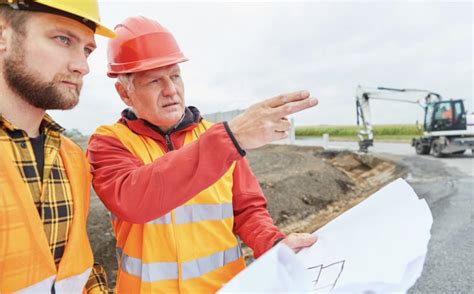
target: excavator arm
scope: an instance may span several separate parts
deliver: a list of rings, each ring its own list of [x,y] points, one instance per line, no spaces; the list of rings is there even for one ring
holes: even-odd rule
[[[368,152],[368,148],[373,145],[374,138],[371,114],[370,103],[371,100],[380,100],[416,104],[423,108],[429,103],[442,100],[441,95],[428,90],[414,89],[401,89],[382,87],[365,87],[358,85],[356,92],[356,100],[357,122],[358,127],[359,149],[360,152]]]

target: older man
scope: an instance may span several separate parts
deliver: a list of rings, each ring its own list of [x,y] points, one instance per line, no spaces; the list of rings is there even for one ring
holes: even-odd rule
[[[114,125],[99,127],[91,138],[88,149],[88,157],[92,167],[93,185],[97,193],[112,214],[119,261],[117,291],[122,293],[153,292],[173,293],[178,292],[214,292],[245,267],[239,244],[238,236],[254,250],[254,255],[258,257],[281,240],[296,251],[317,241],[310,234],[282,234],[273,223],[266,209],[266,200],[244,157],[245,151],[287,136],[289,125],[286,115],[316,105],[317,100],[309,97],[309,93],[304,91],[278,96],[255,105],[228,123],[211,124],[202,118],[197,108],[185,105],[183,82],[178,64],[187,60],[180,50],[172,34],[157,22],[143,17],[131,17],[116,27],[117,38],[110,41],[108,47],[109,77],[118,77],[116,89],[124,103],[130,107],[122,112],[122,118]]]
[[[83,78],[89,71],[87,59],[95,48],[94,32],[110,37],[115,34],[101,25],[99,19],[98,5],[96,0],[75,1],[71,0],[55,1],[50,0],[24,1],[0,1],[0,293],[24,292],[33,293],[55,293],[108,292],[103,271],[99,266],[93,267],[93,257],[86,230],[90,180],[88,164],[80,148],[61,134],[63,130],[45,111],[49,109],[71,109],[78,103]]]

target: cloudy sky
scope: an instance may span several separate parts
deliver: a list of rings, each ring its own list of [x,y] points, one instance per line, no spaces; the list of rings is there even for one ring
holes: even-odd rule
[[[317,107],[293,116],[297,125],[352,125],[356,123],[354,95],[357,85],[428,89],[441,94],[446,98],[463,98],[473,112],[473,4],[469,2],[379,2],[258,2],[237,2],[215,3],[209,2],[101,1],[100,8],[103,22],[111,28],[129,16],[141,15],[156,19],[174,34],[182,50],[190,60],[181,66],[185,84],[187,104],[196,106],[204,113],[247,108],[251,103],[283,93],[303,89],[308,90],[321,101]],[[68,129],[75,128],[88,135],[99,125],[114,123],[125,106],[115,92],[113,79],[106,78],[106,38],[96,37],[99,48],[90,57],[91,73],[86,77],[80,103],[74,110],[65,112],[51,111],[58,122]],[[422,116],[422,109],[414,105],[389,102],[373,102],[372,115],[374,124],[413,123]]]

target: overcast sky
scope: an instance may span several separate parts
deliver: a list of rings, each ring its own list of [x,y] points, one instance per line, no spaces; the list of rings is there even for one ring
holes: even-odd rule
[[[141,15],[155,19],[172,32],[189,61],[180,65],[185,85],[187,105],[197,106],[203,113],[242,109],[254,102],[283,93],[303,89],[308,90],[321,101],[317,107],[293,116],[297,125],[352,125],[356,123],[355,92],[357,85],[428,89],[441,94],[446,98],[464,98],[471,112],[473,103],[473,4],[469,2],[305,2],[296,3],[282,2],[239,3],[128,1],[100,1],[102,22],[112,28],[127,17]],[[76,128],[88,135],[99,125],[115,123],[125,106],[116,93],[113,85],[115,81],[106,77],[106,53],[107,39],[97,36],[98,49],[89,57],[91,72],[86,78],[79,105],[72,111],[51,111],[54,118],[67,129]],[[414,105],[389,102],[373,102],[372,115],[374,124],[413,123],[422,116],[422,109]]]

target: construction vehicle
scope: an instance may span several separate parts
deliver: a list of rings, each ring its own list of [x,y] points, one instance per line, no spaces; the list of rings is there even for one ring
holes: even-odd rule
[[[423,155],[430,154],[437,157],[441,157],[453,154],[463,154],[467,149],[471,149],[474,155],[474,113],[467,113],[463,99],[456,99],[444,100],[440,94],[428,90],[412,89],[399,89],[383,87],[366,87],[358,86],[356,96],[357,119],[359,143],[359,151],[364,152],[368,152],[368,148],[373,145],[374,137],[371,120],[370,100],[381,100],[417,104],[423,108],[424,114],[423,135],[412,139],[412,145],[415,149],[417,154]]]

